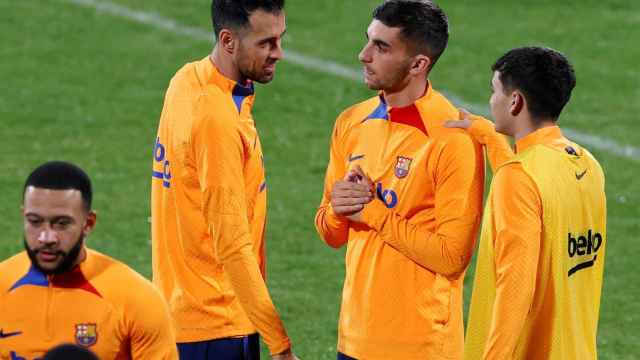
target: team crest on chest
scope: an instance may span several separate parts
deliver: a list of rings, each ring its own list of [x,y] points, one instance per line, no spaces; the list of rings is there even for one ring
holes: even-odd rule
[[[407,176],[409,172],[412,160],[411,158],[400,156],[399,157],[398,155],[394,173],[396,177],[401,178],[403,178]]]
[[[80,324],[75,324],[75,339],[77,344],[85,347],[89,347],[96,344],[98,335],[97,332],[97,325],[93,323],[84,323]]]

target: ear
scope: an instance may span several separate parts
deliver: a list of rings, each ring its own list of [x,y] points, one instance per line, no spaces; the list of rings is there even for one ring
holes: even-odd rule
[[[415,56],[410,68],[410,73],[413,75],[417,75],[429,73],[428,72],[431,65],[431,59],[427,56],[423,54],[419,54]]]
[[[521,113],[524,108],[526,104],[526,101],[523,94],[519,91],[513,91],[511,95],[511,102],[509,108],[510,114],[513,116],[517,116]]]
[[[97,222],[97,213],[92,210],[88,212],[82,231],[85,237],[89,235],[95,226]]]
[[[218,43],[223,51],[228,54],[232,54],[234,53],[237,41],[236,36],[233,32],[227,29],[222,29],[219,34],[218,39]]]

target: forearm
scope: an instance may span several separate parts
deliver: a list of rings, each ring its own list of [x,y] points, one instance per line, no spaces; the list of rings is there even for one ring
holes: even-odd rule
[[[217,188],[213,191],[207,191],[205,206],[208,210],[206,218],[209,223],[216,260],[223,264],[225,272],[240,303],[249,319],[261,335],[272,353],[279,353],[291,346],[283,326],[269,295],[256,258],[252,250],[253,244],[245,209],[242,205],[244,200],[239,189]]]
[[[535,232],[530,238],[524,238],[519,235],[517,228],[501,231],[496,238],[495,260],[496,278],[496,296],[493,307],[492,319],[484,355],[484,359],[510,359],[514,352],[531,306],[535,289],[539,239],[535,238]]]
[[[530,286],[531,282],[523,274],[513,272],[500,279],[496,291],[496,297],[494,301],[492,320],[484,353],[484,359],[490,360],[511,359],[520,338],[533,297],[533,286]]]
[[[349,220],[343,217],[336,215],[333,211],[330,204],[324,202],[317,210],[315,218],[315,227],[322,240],[328,245],[334,248],[338,248],[347,243],[348,237]]]
[[[474,233],[477,221],[473,217],[458,220],[455,234],[445,231],[440,232],[436,229],[431,229],[426,225],[415,225],[395,212],[387,209],[379,201],[375,200],[366,206],[362,216],[363,222],[376,230],[382,240],[419,265],[433,272],[449,277],[454,277],[464,272],[469,263],[473,249]]]
[[[224,261],[225,272],[232,286],[234,291],[247,316],[263,338],[268,347],[271,354],[278,354],[291,347],[290,339],[288,337],[283,324],[272,301],[260,272],[258,264],[250,246],[244,246]]]

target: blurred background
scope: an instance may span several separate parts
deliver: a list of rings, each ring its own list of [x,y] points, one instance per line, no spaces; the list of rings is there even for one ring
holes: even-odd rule
[[[48,160],[60,159],[76,163],[88,171],[94,183],[98,226],[89,240],[89,246],[125,262],[150,278],[149,194],[153,144],[164,95],[169,80],[184,63],[204,58],[212,49],[209,1],[73,0],[0,0],[0,228],[4,229],[0,245],[0,260],[22,250],[22,220],[19,212],[23,182],[32,168]],[[461,1],[445,0],[438,2],[450,18],[450,43],[431,75],[434,88],[443,91],[457,104],[486,115],[492,63],[510,48],[526,45],[545,45],[561,51],[572,60],[577,74],[577,87],[559,122],[570,138],[585,145],[600,161],[606,173],[608,204],[608,243],[598,342],[601,359],[640,359],[640,284],[638,272],[640,220],[640,122],[640,2],[611,0],[555,1]],[[357,54],[365,42],[365,31],[378,0],[287,0],[287,33],[284,45],[290,57],[279,64],[276,79],[268,86],[258,86],[254,115],[264,148],[269,188],[269,221],[267,229],[269,288],[293,340],[296,352],[303,359],[335,359],[339,306],[344,270],[344,250],[332,250],[319,240],[312,223],[321,195],[331,129],[336,117],[345,107],[374,95],[361,84]],[[473,276],[473,263],[466,275],[465,299],[469,298]]]

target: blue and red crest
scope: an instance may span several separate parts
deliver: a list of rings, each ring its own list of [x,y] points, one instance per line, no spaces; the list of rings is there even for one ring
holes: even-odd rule
[[[94,323],[85,323],[81,324],[75,324],[75,339],[77,344],[85,347],[89,347],[96,344],[98,336],[97,331],[97,325]]]
[[[407,176],[409,172],[412,160],[411,158],[400,156],[397,157],[397,162],[395,166],[395,176],[399,178],[403,178]]]

